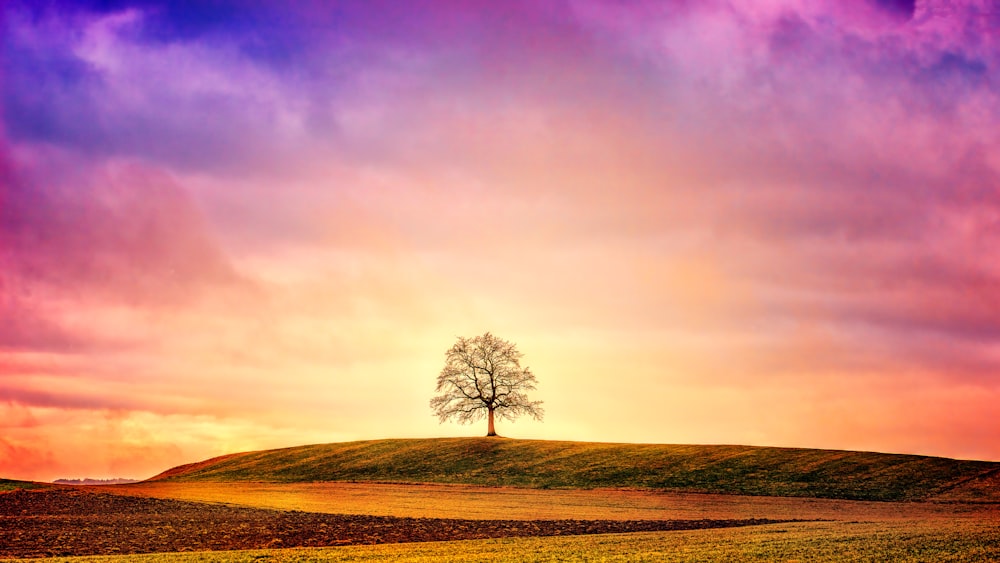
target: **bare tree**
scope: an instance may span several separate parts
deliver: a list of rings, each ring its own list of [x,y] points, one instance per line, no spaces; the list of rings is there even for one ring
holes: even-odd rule
[[[494,417],[512,420],[521,415],[528,415],[540,421],[544,413],[540,401],[529,401],[525,392],[535,390],[536,378],[529,368],[519,366],[522,355],[513,343],[498,338],[488,333],[472,338],[460,337],[453,347],[446,352],[446,364],[438,377],[436,391],[442,394],[431,399],[430,406],[442,422],[455,417],[461,424],[480,420],[485,414],[488,419],[488,436],[495,436]]]

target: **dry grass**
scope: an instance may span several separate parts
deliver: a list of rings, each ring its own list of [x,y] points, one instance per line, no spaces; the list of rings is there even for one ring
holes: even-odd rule
[[[981,496],[996,489],[973,485],[1000,472],[1000,463],[884,453],[763,447],[595,443],[487,438],[446,438],[438,439],[379,440],[315,445],[235,454],[172,469],[155,478],[178,481],[297,483],[335,481],[360,482],[435,483],[550,489],[640,488],[667,491],[891,501],[926,500],[945,493],[959,500],[967,487],[977,500],[1000,500]]]
[[[410,517],[495,519],[746,519],[754,518],[828,520],[923,520],[1000,519],[1000,505],[910,502],[904,503],[777,497],[765,497],[607,489],[585,490],[548,490],[431,484],[415,485],[331,482],[327,483],[180,483],[167,481],[108,487],[102,487],[100,491],[185,500],[224,503],[245,506],[326,513]]]

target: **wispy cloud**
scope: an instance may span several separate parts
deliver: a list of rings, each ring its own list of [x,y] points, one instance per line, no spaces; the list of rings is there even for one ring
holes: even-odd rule
[[[228,447],[261,447],[295,440],[442,434],[424,405],[444,351],[456,336],[492,331],[520,342],[538,374],[549,412],[547,424],[523,423],[524,435],[573,439],[746,442],[998,457],[1000,450],[971,429],[995,419],[1000,268],[990,260],[1000,242],[1000,88],[991,71],[1000,64],[997,10],[983,2],[613,2],[579,0],[557,4],[258,3],[183,9],[161,2],[9,4],[3,9],[3,141],[0,157],[0,314],[11,320],[0,327],[0,394],[19,429],[5,437],[4,452],[35,451],[0,458],[0,474],[60,477],[72,450],[56,429],[79,423],[98,425],[136,447],[120,455],[106,439],[90,465],[146,473]],[[175,428],[200,429],[181,441]]]

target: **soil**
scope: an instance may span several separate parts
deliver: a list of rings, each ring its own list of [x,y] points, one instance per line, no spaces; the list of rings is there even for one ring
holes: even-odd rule
[[[43,490],[18,490],[0,493],[0,557],[35,557],[297,547],[312,547],[365,544],[512,537],[568,535],[731,527],[782,522],[769,519],[711,520],[473,520],[344,515],[248,508],[227,505],[119,495],[71,488]]]

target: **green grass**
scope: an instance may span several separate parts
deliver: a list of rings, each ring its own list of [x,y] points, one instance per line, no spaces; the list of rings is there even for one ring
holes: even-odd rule
[[[426,482],[538,488],[640,488],[752,495],[788,496],[893,501],[925,500],[946,492],[955,498],[956,492],[1000,468],[1000,463],[909,455],[827,450],[738,446],[651,445],[474,438],[447,438],[443,439],[393,439],[316,445],[234,454],[172,469],[155,478],[183,481],[257,481],[281,483],[327,481]]]
[[[0,492],[18,489],[30,489],[43,488],[47,486],[46,484],[32,482],[4,479],[0,479]]]
[[[39,563],[190,563],[206,561],[229,563],[264,561],[275,563],[302,561],[330,563],[355,562],[407,562],[411,563],[547,561],[669,561],[688,563],[726,561],[737,563],[754,563],[778,561],[923,562],[992,562],[1000,559],[1000,529],[993,522],[959,521],[861,523],[839,522],[795,523],[730,529],[538,538],[519,538],[324,548],[61,558],[30,560]]]

